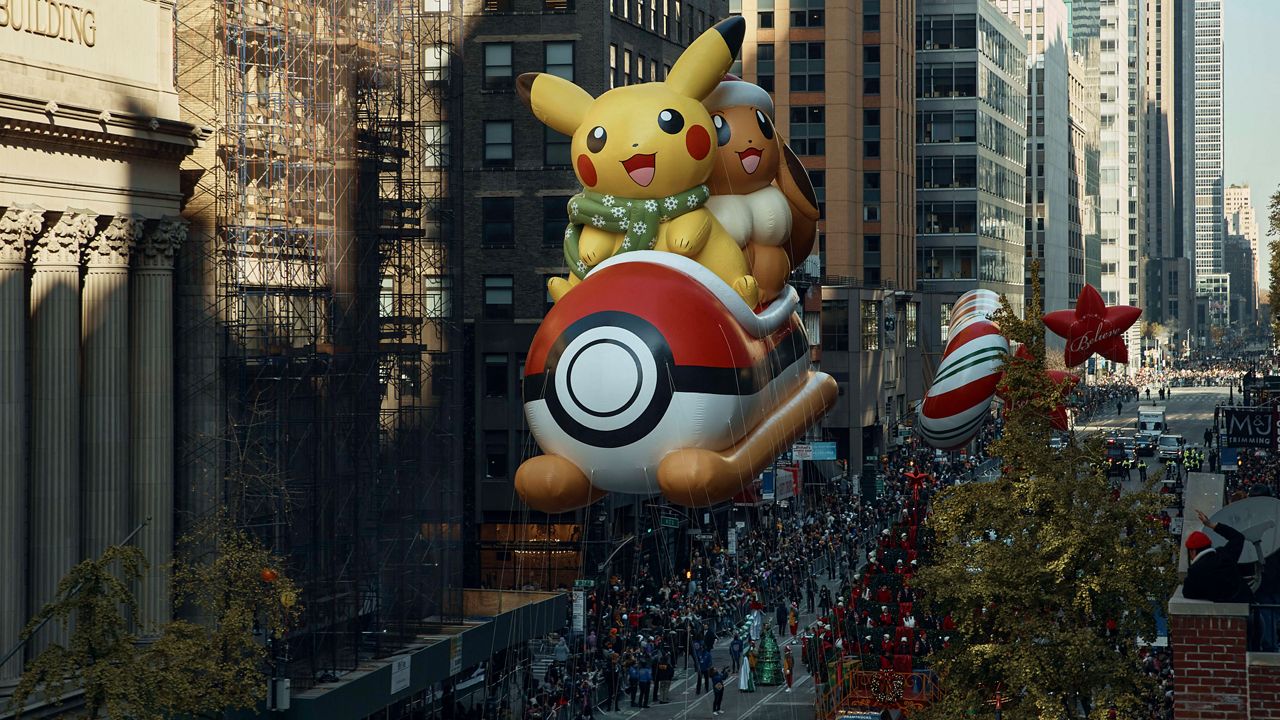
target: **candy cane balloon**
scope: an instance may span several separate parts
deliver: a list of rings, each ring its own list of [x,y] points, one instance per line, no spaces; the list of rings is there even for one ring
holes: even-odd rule
[[[919,415],[920,433],[927,443],[936,448],[950,450],[960,448],[969,442],[982,426],[1002,375],[1002,370],[1010,345],[990,316],[1000,308],[999,296],[990,290],[978,289],[963,294],[952,307],[950,336],[932,386],[926,394]]]

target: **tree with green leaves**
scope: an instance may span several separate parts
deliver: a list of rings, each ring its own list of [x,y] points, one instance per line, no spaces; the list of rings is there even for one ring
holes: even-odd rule
[[[83,710],[77,715],[91,720],[101,717],[159,720],[176,716],[221,717],[225,710],[253,708],[265,698],[267,652],[264,635],[278,637],[298,618],[298,587],[279,570],[283,561],[220,514],[199,527],[179,544],[183,554],[171,569],[174,606],[184,606],[208,621],[173,620],[160,627],[158,635],[146,643],[130,629],[138,626],[137,602],[130,588],[141,576],[147,564],[140,550],[130,546],[110,546],[98,558],[82,561],[61,580],[56,597],[30,621],[22,637],[27,640],[43,622],[61,623],[68,629],[68,645],[52,644],[30,662],[14,692],[10,707],[19,713],[33,697],[57,704],[74,689],[83,690]]]
[[[1046,374],[1046,352],[1037,281],[1025,319],[1018,318],[1006,300],[994,318],[1009,339],[1028,348],[1027,357],[1008,357],[1000,391],[1006,400],[1004,433],[989,450],[1002,464],[1002,474],[994,481],[965,484],[947,490],[934,506],[930,525],[936,539],[930,563],[915,578],[927,600],[953,616],[957,625],[950,645],[932,657],[945,695],[920,716],[940,720],[990,712],[987,702],[999,687],[1005,698],[1003,713],[1007,720],[1103,717],[1112,704],[1133,718],[1154,690],[1138,667],[1138,637],[1156,637],[1155,610],[1163,607],[1175,584],[1173,543],[1157,517],[1166,504],[1150,484],[1142,491],[1117,496],[1103,471],[1101,440],[1075,438],[1061,451],[1049,449],[1050,415],[1066,390]]]
[[[1280,349],[1280,301],[1280,237],[1276,238],[1268,243],[1270,255],[1269,263],[1270,279],[1268,293],[1268,301],[1270,305],[1272,342],[1274,348]],[[1268,218],[1269,224],[1268,235],[1276,236],[1280,235],[1280,188],[1270,196]]]

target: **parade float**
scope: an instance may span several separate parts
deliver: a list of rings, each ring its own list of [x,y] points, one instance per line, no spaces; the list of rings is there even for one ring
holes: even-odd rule
[[[988,415],[1010,355],[1010,344],[992,317],[1000,307],[999,297],[991,290],[977,289],[963,294],[953,306],[949,338],[931,385],[920,408],[918,429],[925,442],[936,449],[955,450],[966,446],[980,430]],[[1065,340],[1064,363],[1069,369],[1079,366],[1095,353],[1113,362],[1127,363],[1128,356],[1123,334],[1139,319],[1142,310],[1129,306],[1107,307],[1095,287],[1086,284],[1077,298],[1076,308],[1044,314],[1044,327]],[[1080,379],[1072,371],[1050,370],[1047,374],[1066,395]],[[1050,416],[1051,425],[1060,430],[1068,429],[1066,408],[1060,404]],[[1019,347],[1012,353],[1016,357],[1025,357],[1026,349]]]
[[[568,80],[544,73],[521,75],[516,86],[537,119],[571,138],[572,165],[584,190],[569,201],[563,251],[569,275],[549,281],[548,293],[555,302],[535,335],[525,364],[524,403],[529,429],[544,453],[525,460],[516,472],[516,489],[528,506],[546,512],[562,512],[591,504],[606,493],[661,494],[681,506],[705,506],[732,498],[833,406],[838,390],[831,377],[810,368],[808,339],[798,313],[800,296],[785,282],[791,269],[811,253],[818,212],[812,185],[773,125],[773,108],[766,92],[725,74],[740,49],[746,23],[734,16],[705,31],[679,58],[663,81],[617,87],[595,98]]]

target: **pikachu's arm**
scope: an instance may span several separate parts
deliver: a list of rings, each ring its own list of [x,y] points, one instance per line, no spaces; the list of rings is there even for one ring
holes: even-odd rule
[[[800,265],[811,252],[816,238],[817,224],[820,217],[816,194],[805,169],[798,158],[788,145],[779,138],[783,157],[785,161],[779,169],[777,180],[777,185],[787,200],[792,212],[792,226],[789,240],[785,245],[793,267]]]
[[[672,252],[689,257],[697,255],[702,251],[710,237],[712,229],[713,217],[709,210],[703,207],[675,218],[667,222],[666,240],[668,249]]]
[[[614,254],[617,237],[615,233],[606,232],[593,227],[584,227],[579,242],[579,251],[582,261],[589,267],[593,267]]]

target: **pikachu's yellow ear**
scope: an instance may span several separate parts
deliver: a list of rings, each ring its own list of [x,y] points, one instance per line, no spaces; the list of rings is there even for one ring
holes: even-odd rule
[[[527,73],[519,76],[516,83],[518,94],[539,120],[553,129],[565,135],[572,135],[581,123],[594,99],[591,95],[571,82],[557,76],[544,73]]]
[[[681,55],[665,80],[666,85],[678,94],[701,101],[719,84],[739,53],[745,34],[745,20],[739,16],[733,16],[718,23],[698,37]]]

